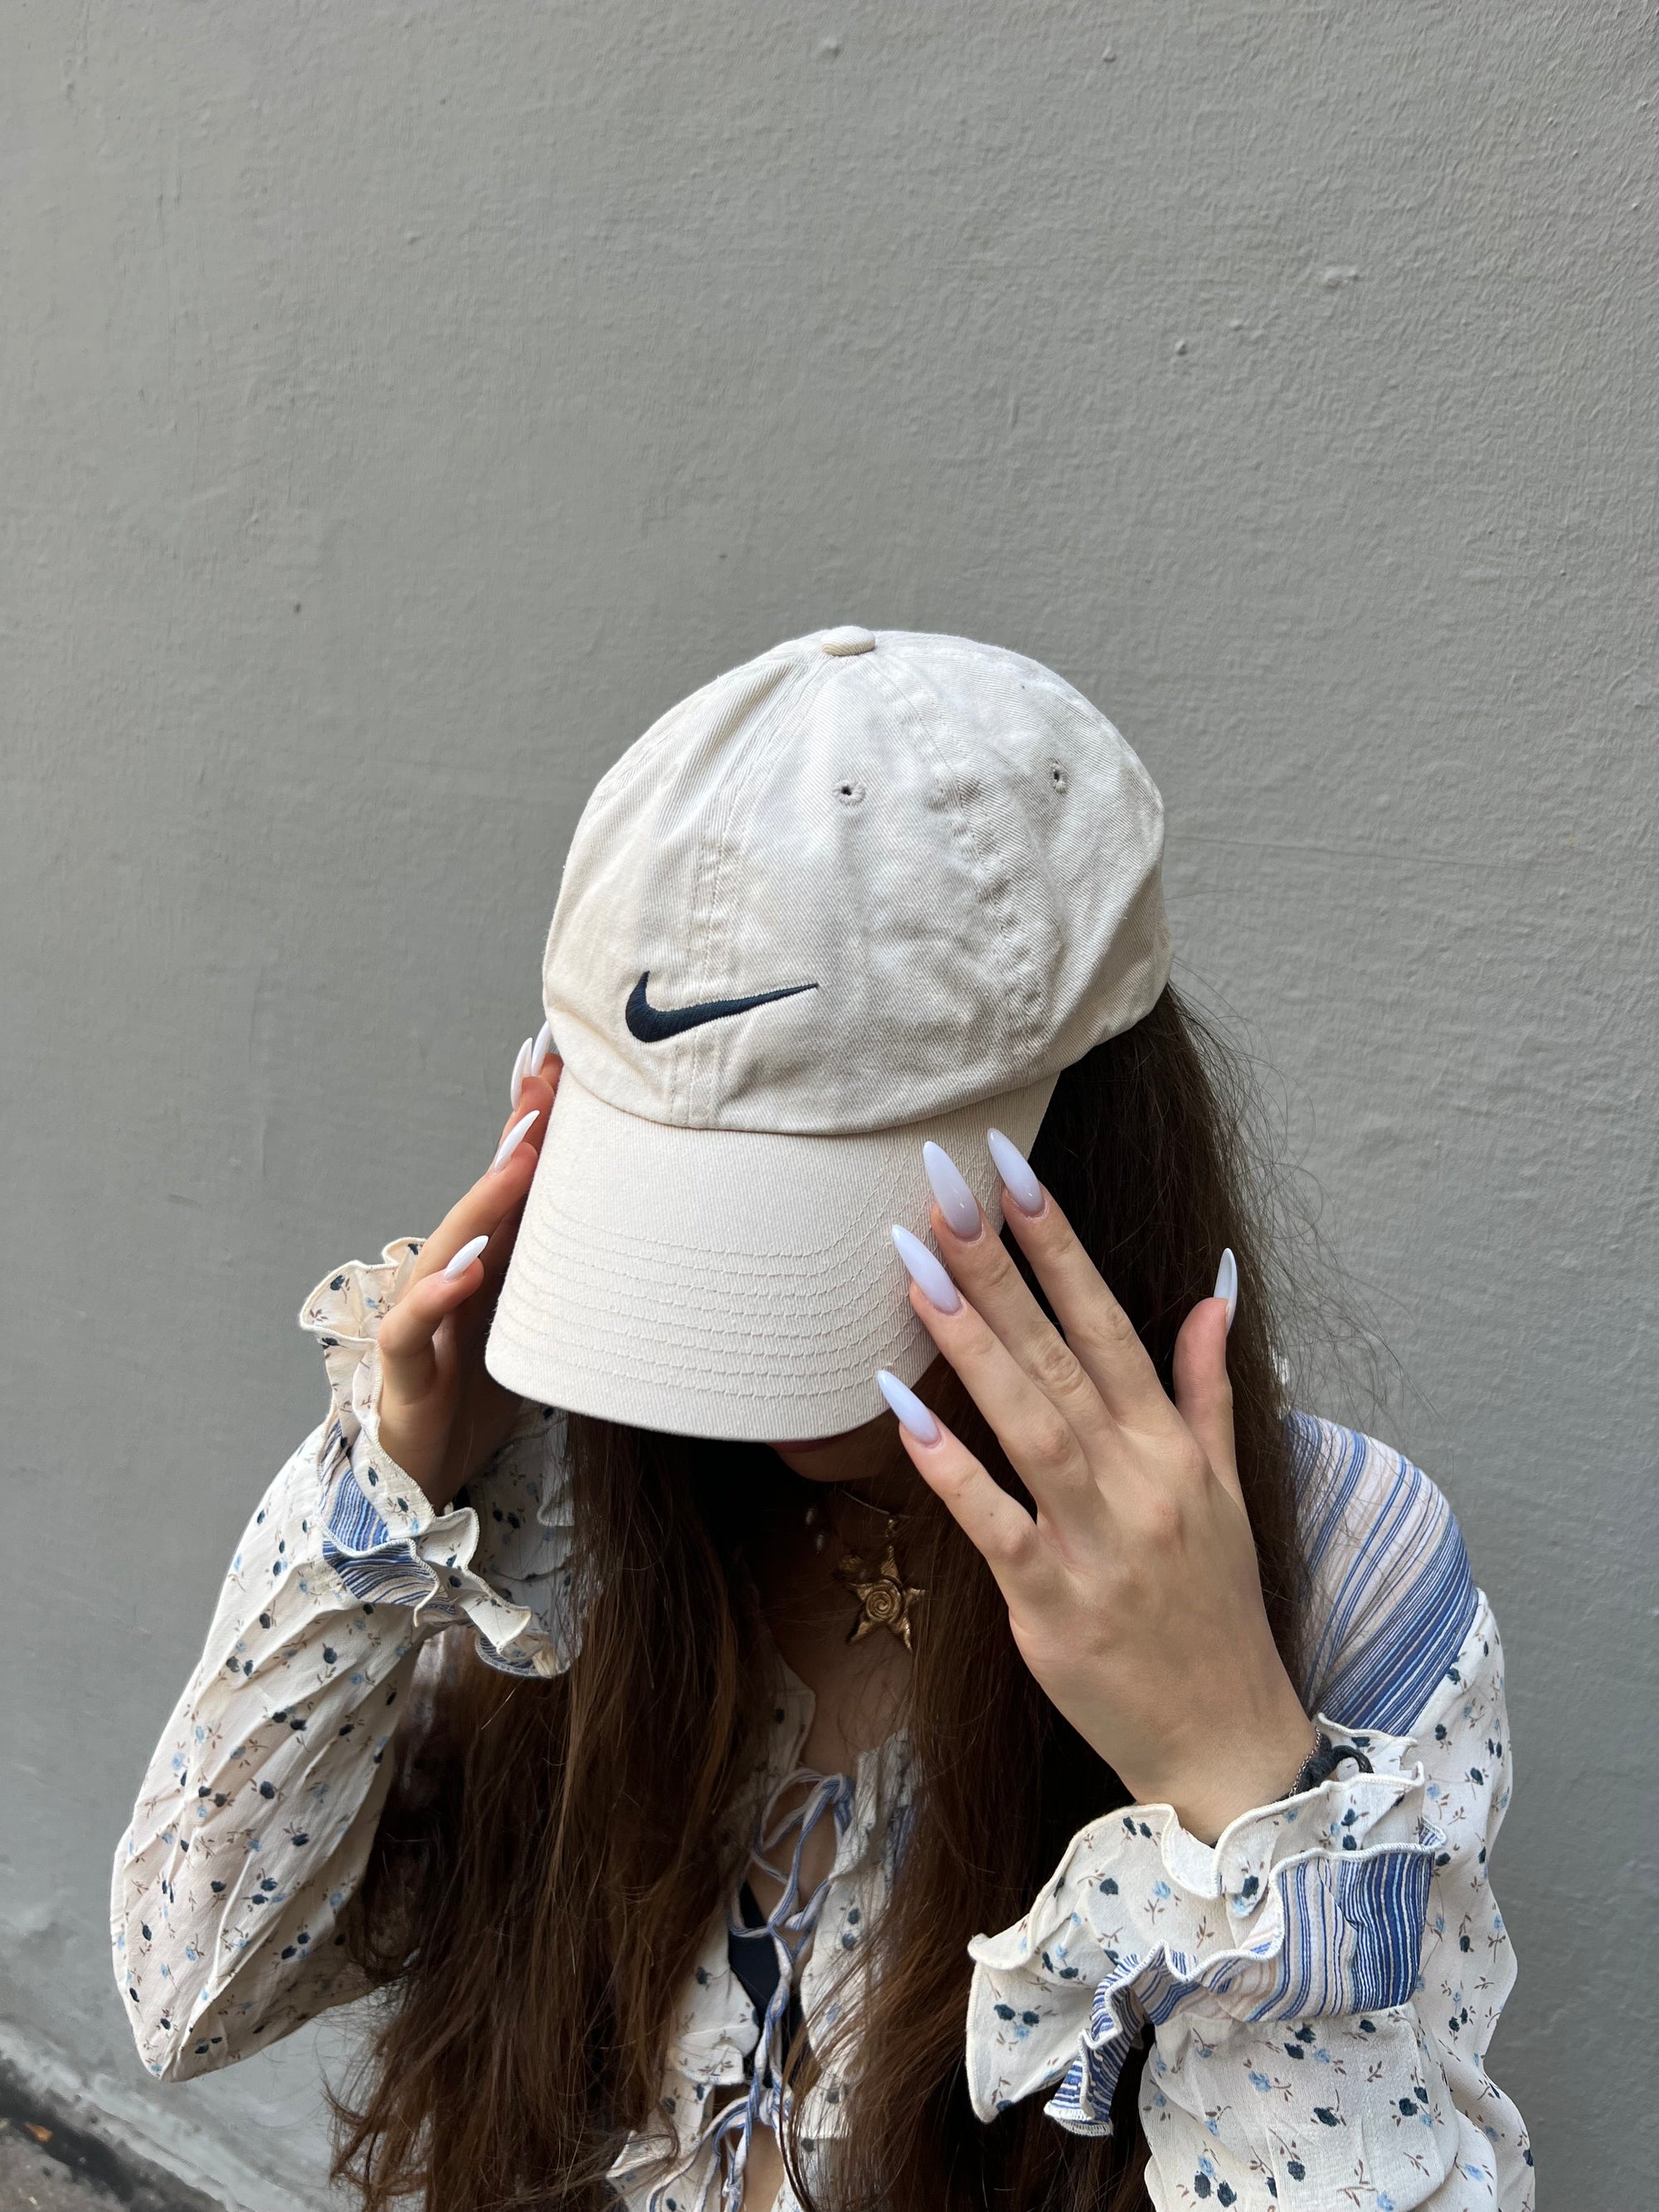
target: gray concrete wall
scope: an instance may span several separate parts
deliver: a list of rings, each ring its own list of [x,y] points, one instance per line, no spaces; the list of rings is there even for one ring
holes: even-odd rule
[[[140,2074],[107,1964],[106,1869],[146,1753],[190,1664],[249,1501],[319,1409],[321,1376],[291,1316],[325,1266],[428,1223],[487,1153],[515,1045],[537,1018],[538,954],[569,830],[593,777],[668,702],[773,640],[830,621],[957,629],[1033,652],[1104,704],[1163,784],[1181,971],[1233,1008],[1285,1088],[1294,1148],[1410,1382],[1394,1431],[1450,1492],[1507,1633],[1520,1787],[1496,1865],[1522,1974],[1493,2062],[1534,2124],[1547,2203],[1618,2212],[1648,2197],[1654,1808],[1638,1820],[1654,1707],[1650,1628],[1655,1275],[1656,295],[1656,13],[1648,3],[1117,0],[1117,5],[568,4],[298,6],[34,0],[0,26],[0,808],[5,1207],[0,2051],[258,2212],[319,2200],[315,2039],[181,2091]]]

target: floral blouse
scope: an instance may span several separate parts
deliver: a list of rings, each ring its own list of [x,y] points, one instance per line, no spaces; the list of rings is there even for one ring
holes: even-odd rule
[[[976,1937],[963,2038],[973,2106],[982,2119],[1033,2095],[1060,2127],[1103,2135],[1124,2057],[1150,2035],[1139,2102],[1155,2207],[1530,2212],[1532,2160],[1520,2114],[1485,2072],[1485,2053],[1516,1968],[1486,1863],[1510,1790],[1501,1647],[1449,1505],[1421,1472],[1368,1437],[1297,1415],[1296,1458],[1311,1583],[1308,1706],[1333,1740],[1365,1753],[1315,1790],[1237,1818],[1212,1847],[1184,1832],[1167,1805],[1113,1811],[1082,1829],[1018,1925]],[[390,1775],[385,1756],[404,1707],[417,1729],[454,1631],[497,1668],[540,1677],[567,1668],[580,1640],[560,1414],[532,1404],[465,1500],[439,1514],[378,1444],[376,1332],[419,1247],[405,1240],[328,1277],[301,1310],[327,1364],[331,1407],[260,1499],[232,1560],[204,1652],[153,1756],[112,1869],[115,1970],[143,2061],[158,2078],[180,2081],[226,2064],[364,1991],[336,1925],[364,1867]],[[905,1830],[910,1783],[902,1735],[863,1755],[852,1776],[805,1775],[798,1762],[812,1717],[812,1695],[777,1656],[769,1750],[736,1813],[785,1889],[765,1927],[781,1969],[763,2014],[732,1966],[738,1904],[716,1915],[684,1990],[664,2059],[660,2135],[629,2138],[611,2171],[618,2201],[635,2212],[735,2212],[751,2130],[777,2120],[786,2006],[857,2005],[859,1947],[880,1915]],[[818,2147],[839,2132],[848,2084],[826,2069],[804,2094],[802,2136]],[[800,1844],[820,1818],[836,1828],[832,1870],[810,1897],[799,1893]],[[770,2212],[794,2212],[787,2182]]]

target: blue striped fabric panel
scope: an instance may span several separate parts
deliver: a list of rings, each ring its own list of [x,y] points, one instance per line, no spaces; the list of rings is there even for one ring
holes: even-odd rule
[[[387,1524],[360,1486],[337,1424],[319,1455],[319,1465],[333,1482],[321,1547],[323,1557],[346,1589],[361,1602],[416,1605],[437,1591],[437,1575],[415,1554],[411,1540],[394,1538]]]
[[[1396,1451],[1334,1424],[1293,1416],[1293,1455],[1301,1499],[1304,1538],[1311,1580],[1309,1610],[1313,1641],[1305,1691],[1309,1705],[1345,1728],[1406,1733],[1453,1662],[1474,1620],[1479,1600],[1461,1532],[1449,1504],[1428,1477]]]
[[[1284,1930],[1273,1988],[1246,2016],[1252,2021],[1298,2021],[1333,2014],[1361,2014],[1408,2002],[1416,1985],[1437,1838],[1431,1832],[1419,1847],[1369,1853],[1350,1860],[1319,1854],[1288,1863],[1274,1873]],[[1089,2034],[1048,2106],[1048,2112],[1078,2131],[1103,2133],[1121,2067],[1145,2024],[1161,2026],[1188,1997],[1204,1989],[1224,1995],[1239,1974],[1261,1971],[1239,1958],[1194,1973],[1187,1957],[1158,1953],[1146,1960],[1123,1957],[1094,1994]]]

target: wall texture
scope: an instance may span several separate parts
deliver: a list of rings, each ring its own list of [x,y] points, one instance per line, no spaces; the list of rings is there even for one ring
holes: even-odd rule
[[[188,2089],[157,2090],[138,2069],[107,1964],[107,1860],[252,1498],[320,1407],[322,1376],[291,1317],[325,1267],[428,1223],[486,1154],[517,1041],[537,1020],[538,953],[569,830],[593,777],[670,701],[775,639],[833,621],[959,630],[1030,650],[1100,700],[1145,755],[1170,805],[1170,890],[1182,972],[1233,1012],[1273,1078],[1326,1228],[1403,1367],[1391,1431],[1449,1490],[1507,1633],[1520,1790],[1497,1863],[1522,1973],[1493,2062],[1533,2122],[1547,2203],[1622,2212],[1651,2189],[1632,2125],[1651,2100],[1652,1585],[1656,1006],[1656,30],[1648,0],[1455,8],[1415,0],[884,5],[874,0],[323,7],[22,0],[0,33],[0,742],[7,1594],[1,1610],[0,2052],[257,2212],[322,2200],[317,2060],[348,2040],[337,2026]]]

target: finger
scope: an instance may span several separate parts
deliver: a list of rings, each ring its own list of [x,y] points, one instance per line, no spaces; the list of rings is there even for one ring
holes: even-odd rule
[[[554,1060],[536,1076],[515,1070],[519,1110],[508,1118],[490,1167],[427,1240],[394,1312],[403,1310],[404,1322],[380,1333],[383,1359],[404,1363],[396,1370],[398,1387],[410,1395],[431,1388],[434,1377],[426,1354],[435,1331],[451,1313],[463,1343],[471,1346],[488,1332],[496,1294],[508,1264],[558,1084],[562,1064]],[[457,1293],[444,1292],[430,1301],[410,1301],[416,1286],[447,1276],[460,1253],[477,1242],[483,1246],[478,1261],[466,1267]]]
[[[382,1321],[378,1338],[382,1364],[406,1396],[427,1395],[438,1380],[433,1341],[444,1320],[459,1310],[489,1281],[499,1281],[509,1259],[518,1220],[535,1170],[562,1065],[554,1058],[535,1076],[515,1066],[518,1109],[509,1116],[489,1166],[427,1239],[396,1304]],[[481,1249],[457,1274],[450,1272],[459,1255],[475,1244]]]
[[[1041,1202],[1028,1212],[1015,1192],[1005,1185],[1004,1218],[1048,1299],[1069,1346],[1115,1419],[1156,1425],[1170,1405],[1153,1364],[1134,1328],[1054,1198],[1025,1169],[1024,1194]],[[1023,1164],[1010,1145],[1006,1165],[1018,1170]]]
[[[537,1085],[526,1079],[524,1110],[510,1121],[489,1167],[450,1211],[424,1243],[403,1292],[405,1298],[415,1284],[441,1273],[461,1247],[481,1233],[494,1237],[522,1204],[536,1170],[538,1137],[547,1121],[546,1109],[528,1103],[528,1095]],[[505,1265],[505,1253],[496,1253],[491,1264]]]
[[[395,1306],[383,1318],[377,1336],[378,1355],[386,1389],[407,1405],[417,1405],[436,1394],[441,1381],[439,1334],[448,1316],[460,1308],[482,1281],[483,1268],[475,1255],[463,1272],[453,1277],[445,1271],[405,1288]]]
[[[548,1125],[548,1118],[562,1071],[562,1061],[553,1054],[533,1073],[526,1066],[515,1066],[513,1087],[513,1103],[501,1133],[503,1141],[526,1115],[536,1109],[540,1116],[524,1141],[538,1150]]]
[[[527,1076],[542,1074],[545,1062],[554,1056],[551,1025],[544,1019],[534,1037],[526,1037],[520,1047],[513,1065],[510,1080],[510,1103],[514,1114],[520,1110],[523,1083]]]
[[[529,1175],[523,1178],[524,1188],[499,1221],[483,1257],[486,1283],[498,1284],[506,1271],[516,1238],[518,1223],[550,1122],[552,1106],[557,1090],[562,1065],[556,1059],[541,1075],[525,1075],[520,1085],[519,1109],[503,1127],[501,1143],[506,1144],[527,1115],[536,1115],[512,1158],[516,1160],[520,1151],[528,1163]],[[513,1161],[509,1160],[507,1169],[493,1170],[497,1174],[511,1170]]]
[[[965,1386],[1042,1510],[1075,1524],[1099,1498],[1094,1475],[1079,1437],[1054,1401],[1033,1381],[973,1305],[962,1297],[937,1259],[910,1233],[896,1226],[893,1239],[911,1275],[910,1305]]]
[[[1060,1411],[1086,1449],[1096,1455],[1109,1441],[1113,1424],[1099,1389],[1070,1345],[1045,1313],[1000,1239],[992,1233],[964,1182],[957,1176],[958,1188],[945,1178],[957,1171],[939,1147],[929,1146],[929,1173],[937,1194],[942,1189],[951,1206],[935,1202],[931,1224],[951,1276],[1024,1371]],[[954,1224],[968,1219],[963,1198],[974,1206],[976,1231],[969,1237]]]
[[[913,1463],[987,1561],[1006,1597],[1026,1581],[1041,1549],[1036,1524],[1017,1500],[1008,1495],[955,1435],[899,1379],[883,1370],[877,1379],[898,1420],[901,1440]]]
[[[1244,1502],[1237,1466],[1231,1389],[1226,1364],[1227,1313],[1225,1299],[1215,1296],[1200,1302],[1188,1316],[1177,1337],[1174,1355],[1175,1405],[1203,1451],[1215,1476],[1243,1507]]]

